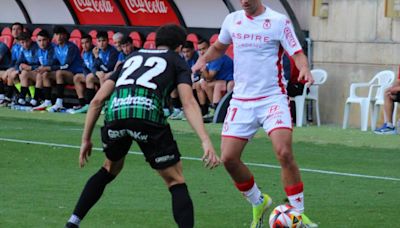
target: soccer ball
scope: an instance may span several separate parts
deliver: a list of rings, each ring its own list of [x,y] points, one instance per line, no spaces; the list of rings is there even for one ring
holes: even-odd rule
[[[302,222],[302,218],[300,212],[290,205],[286,204],[282,205],[280,205],[275,208],[274,209],[271,213],[270,217],[269,218],[269,224],[271,228],[299,228],[303,226]]]

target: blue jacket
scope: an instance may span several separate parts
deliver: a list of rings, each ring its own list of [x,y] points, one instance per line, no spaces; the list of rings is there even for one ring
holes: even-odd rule
[[[41,49],[39,48],[37,52],[37,57],[41,66],[50,66],[52,72],[53,71],[58,70],[60,66],[58,60],[56,59],[55,52],[53,45],[48,44],[50,45],[45,49]]]
[[[15,66],[18,59],[22,50],[22,46],[18,43],[16,43],[12,45],[11,50],[11,65],[10,63],[9,67],[17,67]]]
[[[55,47],[55,54],[56,58],[60,64],[58,70],[66,70],[71,72],[75,74],[77,73],[81,73],[83,72],[82,65],[82,60],[80,54],[79,49],[74,43],[67,41],[63,46],[57,45]]]
[[[84,51],[82,55],[83,59],[83,72],[85,76],[86,76],[91,73],[95,74],[94,62],[95,62],[94,56],[92,52],[92,49],[88,51]]]
[[[95,62],[94,67],[96,71],[102,71],[106,73],[111,72],[113,71],[118,59],[119,52],[113,47],[113,46],[109,45],[108,46],[104,52],[101,48],[99,51],[99,57],[95,59]]]
[[[36,43],[32,43],[29,49],[26,49],[22,48],[21,51],[20,56],[19,56],[15,65],[15,69],[18,71],[20,71],[20,64],[24,63],[29,65],[33,68],[31,69],[34,70],[40,66],[40,63],[37,54],[39,48],[38,47]]]
[[[11,53],[7,45],[2,42],[0,42],[0,70],[5,70],[10,67],[11,61]]]

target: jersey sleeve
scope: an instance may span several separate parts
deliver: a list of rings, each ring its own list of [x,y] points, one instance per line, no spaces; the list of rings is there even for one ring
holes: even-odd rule
[[[176,56],[174,60],[175,61],[174,66],[175,64],[176,80],[176,85],[183,83],[185,83],[191,85],[192,85],[191,72],[191,71],[189,67],[185,61],[177,56]]]
[[[291,56],[303,50],[302,49],[302,48],[295,33],[293,26],[290,20],[286,17],[285,16],[281,22],[281,29],[282,27],[280,43],[289,55],[290,56]]]
[[[232,24],[232,14],[228,14],[230,15],[227,15],[221,27],[221,29],[218,38],[219,42],[223,43],[224,44],[229,45],[232,41],[231,35],[229,29]]]

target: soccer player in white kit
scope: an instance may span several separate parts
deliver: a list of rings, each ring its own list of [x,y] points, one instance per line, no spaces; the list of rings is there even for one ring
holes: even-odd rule
[[[226,17],[222,25],[218,39],[198,61],[192,68],[193,72],[205,70],[206,63],[220,57],[232,42],[234,46],[234,79],[235,83],[232,99],[223,125],[221,147],[221,159],[238,189],[253,206],[253,219],[251,227],[261,227],[264,215],[273,200],[266,194],[261,193],[255,182],[252,174],[246,165],[241,160],[241,155],[247,142],[251,139],[258,129],[262,127],[271,139],[274,151],[280,163],[282,180],[289,202],[302,213],[303,221],[306,227],[318,227],[304,214],[303,191],[303,183],[301,179],[299,169],[294,159],[292,151],[292,124],[288,98],[286,91],[286,82],[283,75],[282,57],[285,51],[294,59],[296,66],[300,71],[299,80],[305,80],[309,83],[313,83],[306,56],[303,52],[290,21],[286,16],[274,11],[263,4],[261,0],[240,0],[243,10],[233,12]]]

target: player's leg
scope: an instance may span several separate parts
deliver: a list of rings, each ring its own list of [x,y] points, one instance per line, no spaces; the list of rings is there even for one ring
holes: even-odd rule
[[[44,102],[38,106],[32,109],[35,111],[41,111],[46,110],[46,109],[51,107],[52,106],[51,97],[52,88],[51,81],[54,80],[55,80],[55,72],[43,72],[36,77],[40,78],[40,80],[42,85],[42,89]]]
[[[72,72],[65,70],[57,70],[55,74],[56,80],[56,96],[57,98],[55,103],[50,109],[49,107],[49,112],[59,112],[62,108],[63,110],[63,104],[65,85],[66,83],[72,84],[73,82],[73,78],[74,74]]]
[[[4,70],[0,70],[0,107],[1,105],[4,101],[5,95],[5,85],[3,77],[5,77],[2,75],[4,75],[6,71]]]
[[[255,181],[253,175],[241,159],[242,153],[249,139],[254,135],[257,130],[259,125],[256,121],[253,111],[253,109],[239,101],[235,100],[232,100],[225,119],[222,132],[221,151],[221,159],[225,168],[233,180],[236,187],[252,205],[253,209],[253,219],[251,227],[257,227],[262,225],[264,216],[268,208],[272,202],[271,198],[266,194],[262,194]]]
[[[160,175],[163,179],[167,186],[171,194],[172,202],[173,216],[175,221],[178,225],[178,227],[185,228],[189,228],[194,226],[194,218],[193,205],[185,180],[183,176],[182,167],[181,161],[180,161],[174,165],[169,167],[162,170],[157,170]]]
[[[96,93],[95,89],[95,85],[96,83],[99,84],[99,79],[92,73],[91,73],[86,76],[86,103],[89,104],[94,97]]]
[[[193,227],[194,221],[193,204],[187,188],[183,174],[179,150],[177,145],[174,139],[169,125],[164,126],[157,125],[147,122],[139,123],[132,123],[132,125],[137,127],[135,131],[137,132],[141,132],[141,136],[146,136],[147,140],[143,142],[139,140],[138,144],[140,147],[151,167],[157,171],[163,179],[171,194],[173,215],[175,221],[180,228],[188,228]]]
[[[77,110],[81,109],[82,107],[86,105],[85,96],[84,97],[85,89],[85,77],[83,73],[77,73],[73,78],[73,82],[78,99],[79,103],[79,105],[78,106],[74,106],[71,113],[73,113]]]
[[[22,70],[20,74],[19,73],[19,78],[21,85],[21,91],[17,101],[19,105],[26,105],[25,97],[29,91],[29,76],[31,73],[30,71]]]
[[[258,118],[264,120],[263,127],[269,136],[271,140],[275,154],[281,166],[281,177],[284,188],[285,191],[290,204],[298,210],[304,217],[304,223],[310,227],[317,227],[317,225],[311,222],[304,213],[304,201],[303,184],[298,166],[294,158],[292,147],[292,127],[291,116],[289,106],[289,102],[286,96],[276,96],[274,97],[270,97],[266,105],[257,110]]]
[[[202,117],[203,116],[205,116],[208,112],[207,98],[206,94],[201,85],[202,80],[201,80],[194,83],[194,88],[195,88],[198,100],[201,110]]]
[[[390,91],[392,87],[386,90],[384,94],[384,121],[383,125],[379,128],[375,129],[374,133],[379,134],[395,134],[396,132],[392,122],[392,115],[394,107],[394,99],[396,98],[396,94],[393,95]]]
[[[74,211],[67,224],[66,227],[78,227],[80,223],[88,212],[95,204],[101,197],[103,193],[106,186],[119,174],[123,167],[126,154],[127,154],[132,143],[132,139],[127,137],[123,137],[110,139],[108,132],[110,128],[109,129],[107,126],[103,127],[101,132],[102,136],[102,141],[104,146],[104,150],[106,157],[105,161],[103,165],[98,172],[93,175],[87,182],[75,207]]]
[[[68,221],[66,227],[79,227],[80,222],[82,221],[88,212],[98,201],[101,197],[107,185],[119,174],[123,167],[125,157],[124,157],[117,161],[112,161],[106,158],[102,167],[91,177],[89,179],[83,189],[79,199],[76,205],[72,215]]]
[[[216,80],[215,83],[213,94],[213,106],[216,107],[217,107],[219,102],[223,96],[224,96],[227,91],[227,82],[224,80]]]
[[[7,97],[11,102],[11,98],[12,100],[14,94],[18,95],[19,92],[18,91],[15,86],[15,82],[17,79],[19,74],[18,73],[14,68],[11,68],[7,70],[6,73],[8,91],[6,95],[6,99]]]

